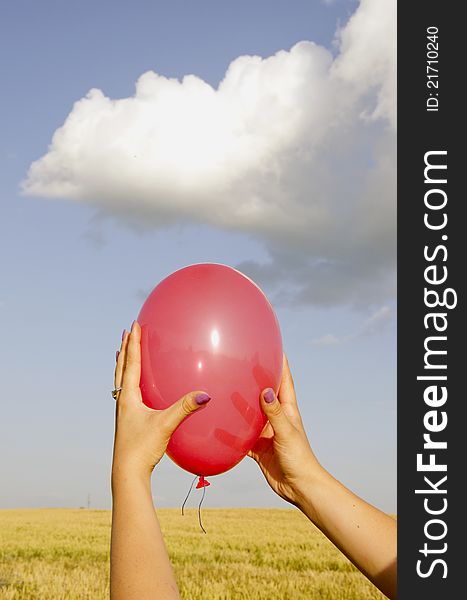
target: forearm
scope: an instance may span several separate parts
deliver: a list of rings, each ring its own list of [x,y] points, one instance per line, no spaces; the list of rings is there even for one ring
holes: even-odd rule
[[[396,598],[397,525],[395,519],[377,509],[354,494],[323,469],[319,468],[305,480],[297,496],[297,505],[316,526],[384,593],[391,598]]]
[[[180,599],[174,575],[170,564],[152,499],[149,477],[132,475],[124,470],[113,469],[112,478],[112,490],[113,500],[111,546],[110,578],[111,600],[169,600]]]

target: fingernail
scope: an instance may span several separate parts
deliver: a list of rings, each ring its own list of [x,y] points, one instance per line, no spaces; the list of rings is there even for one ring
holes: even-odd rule
[[[135,319],[132,324],[131,329],[133,332],[134,327],[137,322]]]
[[[206,393],[199,393],[195,398],[195,400],[198,405],[203,405],[210,401],[211,399],[211,397]]]
[[[121,338],[123,342],[126,333],[126,329],[124,329],[122,333],[122,338]]]
[[[117,363],[118,359],[120,353],[117,349],[116,354],[116,361]]]
[[[275,399],[275,395],[274,391],[270,388],[269,388],[264,392],[263,396],[266,403],[272,403]]]

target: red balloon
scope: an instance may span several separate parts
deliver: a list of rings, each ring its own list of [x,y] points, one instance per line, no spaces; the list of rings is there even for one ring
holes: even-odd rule
[[[145,302],[137,319],[142,329],[142,369],[140,385],[144,403],[154,409],[164,409],[188,392],[202,389],[213,398],[203,409],[188,416],[171,437],[167,452],[171,459],[182,468],[196,475],[215,475],[227,471],[240,462],[255,443],[266,422],[259,403],[260,392],[268,386],[278,391],[282,370],[282,343],[278,321],[266,296],[252,280],[233,268],[219,264],[196,264],[176,271],[156,286]]]

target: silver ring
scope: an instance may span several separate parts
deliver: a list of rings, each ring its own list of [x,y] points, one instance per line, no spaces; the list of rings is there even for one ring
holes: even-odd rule
[[[118,396],[118,394],[122,389],[122,387],[118,387],[118,388],[113,389],[111,393],[113,399],[116,400],[117,400]]]

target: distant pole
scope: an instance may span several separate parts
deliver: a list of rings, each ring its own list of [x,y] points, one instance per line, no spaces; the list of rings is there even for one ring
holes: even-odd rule
[[[90,509],[91,498],[90,494],[88,494],[87,499],[87,508]]]

